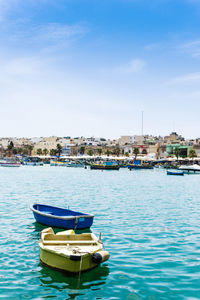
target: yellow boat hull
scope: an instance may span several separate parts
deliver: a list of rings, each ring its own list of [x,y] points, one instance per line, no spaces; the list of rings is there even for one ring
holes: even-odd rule
[[[96,264],[92,261],[91,256],[92,255],[88,254],[84,256],[82,256],[81,260],[77,261],[71,260],[70,257],[65,257],[55,253],[53,253],[45,249],[40,248],[40,259],[43,264],[55,269],[62,271],[73,273],[77,273],[86,271],[94,268],[99,265],[97,264]]]

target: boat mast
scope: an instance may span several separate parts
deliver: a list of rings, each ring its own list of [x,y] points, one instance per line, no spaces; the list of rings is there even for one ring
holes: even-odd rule
[[[142,111],[141,114],[142,114],[141,117],[142,118],[141,121],[141,133],[143,137],[143,115],[144,111]]]

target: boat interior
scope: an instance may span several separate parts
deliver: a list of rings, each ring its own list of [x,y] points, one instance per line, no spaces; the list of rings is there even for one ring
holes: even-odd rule
[[[70,216],[68,215],[75,216],[86,216],[88,215],[80,212],[78,212],[67,209],[60,208],[48,206],[47,205],[35,204],[33,206],[34,210],[35,209],[46,214],[52,215],[63,216]]]
[[[48,228],[41,233],[41,238],[43,245],[90,245],[97,245],[98,243],[98,241],[95,236],[91,233],[89,233],[75,234],[73,230],[70,230],[59,232],[56,234],[54,232],[52,228]]]

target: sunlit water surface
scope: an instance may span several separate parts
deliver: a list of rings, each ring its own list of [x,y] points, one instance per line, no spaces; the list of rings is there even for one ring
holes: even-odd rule
[[[105,171],[59,167],[31,167],[26,166],[18,168],[0,168],[0,293],[0,297],[4,299],[129,299],[200,299],[200,175],[167,176],[165,170],[141,170],[129,171],[125,168],[118,171]],[[28,206],[34,202],[38,202],[72,209],[95,214],[92,230],[97,236],[101,232],[105,247],[111,254],[110,260],[95,269],[82,274],[79,281],[78,276],[68,276],[43,266],[39,260],[39,249],[38,245],[39,233],[45,227],[36,223]]]

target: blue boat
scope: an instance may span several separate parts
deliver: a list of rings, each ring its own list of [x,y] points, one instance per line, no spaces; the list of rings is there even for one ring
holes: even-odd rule
[[[33,212],[36,221],[44,225],[67,229],[83,229],[92,227],[94,215],[81,213],[82,212],[78,212],[67,209],[40,204],[33,204],[30,208]]]
[[[183,176],[184,174],[184,172],[183,171],[175,170],[169,170],[171,171],[167,170],[167,175],[174,175]]]

